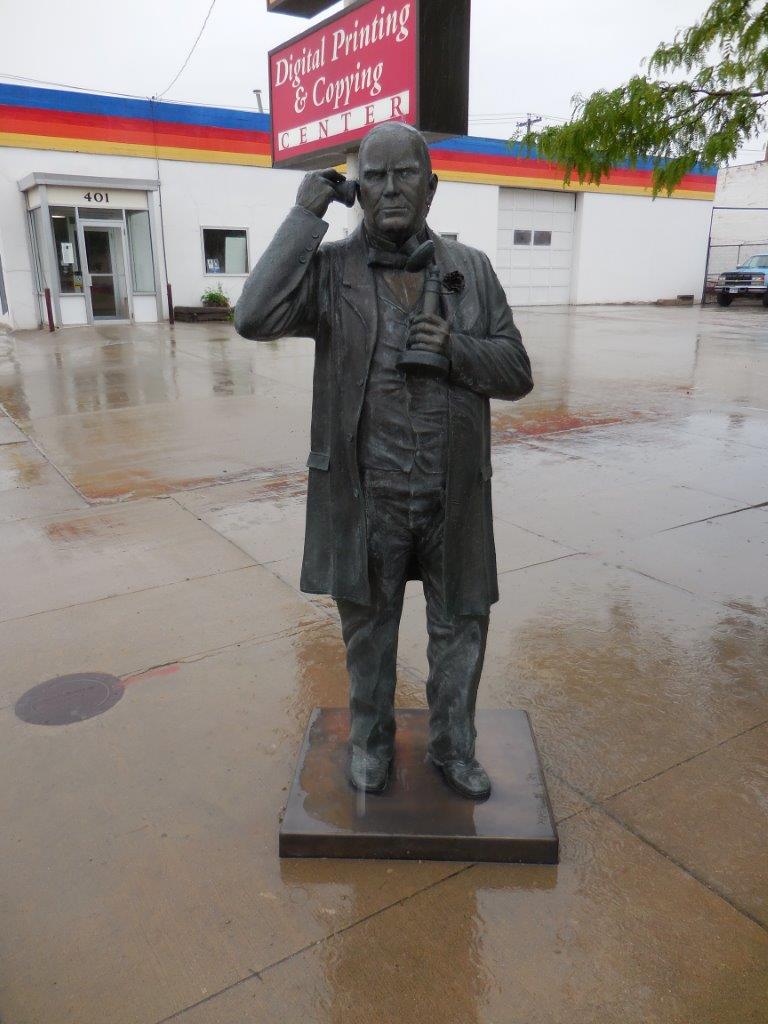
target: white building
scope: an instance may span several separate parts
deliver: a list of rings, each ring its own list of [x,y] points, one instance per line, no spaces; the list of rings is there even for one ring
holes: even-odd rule
[[[302,173],[270,168],[268,116],[240,111],[0,85],[0,321],[20,330],[47,323],[46,294],[57,326],[113,321],[151,322],[168,317],[167,284],[171,285],[174,305],[199,305],[202,292],[220,286],[234,305],[247,275],[293,201]],[[701,291],[715,177],[704,171],[689,175],[673,198],[650,198],[650,169],[616,169],[602,186],[563,186],[556,168],[492,140],[459,137],[431,148],[441,182],[430,218],[431,227],[489,253],[513,306],[540,304],[647,302]],[[348,226],[348,212],[334,204],[329,213],[329,240],[342,236]]]
[[[751,256],[768,252],[768,159],[753,163],[722,168],[718,174],[712,221],[708,270],[708,277],[711,281],[721,272],[735,268]]]

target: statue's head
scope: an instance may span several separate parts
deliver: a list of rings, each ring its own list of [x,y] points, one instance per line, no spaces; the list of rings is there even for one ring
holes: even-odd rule
[[[361,143],[359,153],[359,169],[360,201],[363,211],[366,230],[373,237],[379,236],[400,245],[424,227],[426,217],[437,187],[438,180],[432,169],[429,151],[423,136],[413,127],[397,122],[387,122],[371,130]]]

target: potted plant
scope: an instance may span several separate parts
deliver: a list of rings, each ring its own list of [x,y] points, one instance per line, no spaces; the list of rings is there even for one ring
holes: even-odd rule
[[[200,296],[201,306],[196,307],[174,306],[175,319],[184,322],[228,321],[233,319],[233,311],[230,305],[228,297],[219,284],[216,288],[209,288]]]
[[[205,307],[212,307],[229,309],[230,305],[228,297],[223,290],[221,284],[218,284],[217,289],[209,288],[201,295],[201,304]]]

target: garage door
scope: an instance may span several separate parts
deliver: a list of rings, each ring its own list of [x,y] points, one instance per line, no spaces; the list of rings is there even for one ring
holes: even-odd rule
[[[499,221],[497,271],[512,306],[569,303],[570,295],[575,203],[575,194],[561,191],[553,191],[501,188],[499,192]]]

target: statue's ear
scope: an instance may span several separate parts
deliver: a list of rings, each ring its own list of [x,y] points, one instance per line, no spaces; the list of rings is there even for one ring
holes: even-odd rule
[[[429,186],[429,191],[430,197],[433,197],[437,189],[439,179],[435,173],[432,173],[430,177]]]

